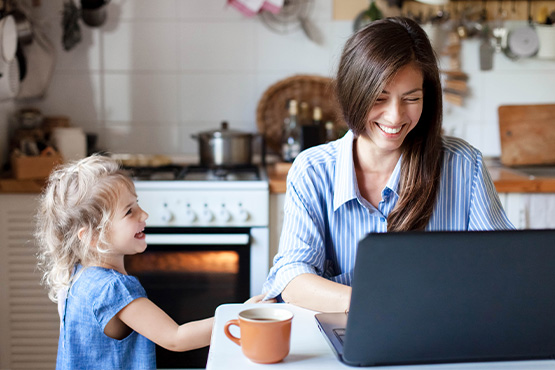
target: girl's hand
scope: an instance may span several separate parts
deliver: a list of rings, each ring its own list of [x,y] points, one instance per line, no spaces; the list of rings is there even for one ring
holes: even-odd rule
[[[275,298],[264,301],[263,300],[264,296],[265,298],[265,293],[262,294],[258,295],[257,295],[250,298],[246,301],[244,302],[245,304],[256,303],[277,303],[277,301]]]

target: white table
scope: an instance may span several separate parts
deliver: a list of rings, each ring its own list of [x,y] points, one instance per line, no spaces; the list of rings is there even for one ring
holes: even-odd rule
[[[292,326],[291,348],[290,353],[283,361],[277,364],[266,365],[253,363],[242,354],[241,348],[226,337],[223,329],[225,324],[228,320],[237,318],[237,314],[242,310],[255,307],[260,307],[261,304],[225,304],[218,307],[215,314],[215,319],[207,365],[207,370],[222,370],[275,369],[315,369],[320,370],[357,369],[340,363],[318,329],[314,316],[315,312],[288,304],[272,304],[292,311],[294,315]],[[541,370],[546,369],[555,370],[555,361],[547,360],[543,361],[523,361],[475,363],[403,366],[373,367],[367,369],[400,370],[514,370]],[[232,334],[239,336],[238,327],[231,326]]]

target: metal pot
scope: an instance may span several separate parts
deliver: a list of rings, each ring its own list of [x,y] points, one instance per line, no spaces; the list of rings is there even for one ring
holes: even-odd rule
[[[234,130],[228,129],[228,123],[224,121],[220,124],[222,128],[199,133],[191,137],[198,140],[199,145],[200,165],[210,167],[230,167],[251,165],[253,149],[252,147],[254,134],[246,133]]]

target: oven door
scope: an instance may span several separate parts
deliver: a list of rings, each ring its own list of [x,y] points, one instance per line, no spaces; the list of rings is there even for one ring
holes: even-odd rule
[[[148,247],[144,253],[125,257],[126,269],[129,274],[137,277],[147,292],[148,297],[179,324],[213,316],[218,305],[226,303],[241,303],[249,298],[250,286],[250,249],[251,239],[248,228],[145,228]],[[157,368],[205,368],[209,348],[179,353],[169,351],[157,346]]]

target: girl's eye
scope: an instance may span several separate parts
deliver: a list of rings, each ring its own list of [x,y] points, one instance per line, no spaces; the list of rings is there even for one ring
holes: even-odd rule
[[[409,97],[405,99],[409,102],[417,102],[421,100],[423,98],[419,97]]]
[[[132,209],[128,209],[126,213],[126,216],[131,214],[132,213]]]

